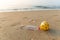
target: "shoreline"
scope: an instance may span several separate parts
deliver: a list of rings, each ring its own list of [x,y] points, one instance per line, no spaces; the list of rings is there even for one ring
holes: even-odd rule
[[[10,10],[0,11],[1,12],[27,12],[31,11],[29,12],[34,11],[59,11],[60,9],[38,9],[40,10],[37,9],[33,10],[35,9],[31,10]]]

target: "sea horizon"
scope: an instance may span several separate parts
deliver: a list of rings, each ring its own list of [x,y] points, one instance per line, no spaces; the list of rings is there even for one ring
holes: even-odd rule
[[[0,12],[3,12],[8,11],[6,12],[13,11],[28,11],[41,10],[60,10],[60,1],[58,0],[0,0]]]
[[[31,7],[25,7],[17,8],[19,7],[15,8],[11,8],[7,9],[9,8],[4,9],[0,9],[0,12],[8,12],[19,11],[30,11],[41,10],[60,10],[60,5],[59,7],[57,6],[58,7],[54,6],[33,6]]]

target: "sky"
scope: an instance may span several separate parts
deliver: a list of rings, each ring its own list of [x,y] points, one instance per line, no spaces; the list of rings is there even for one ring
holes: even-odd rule
[[[55,6],[60,6],[60,0],[0,0],[0,9],[4,9],[9,8],[7,9],[11,8],[15,8],[24,7],[30,7],[36,5],[47,5],[52,6],[50,5]]]

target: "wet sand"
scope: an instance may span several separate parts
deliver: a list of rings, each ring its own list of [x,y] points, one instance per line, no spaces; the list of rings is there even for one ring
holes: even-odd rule
[[[48,10],[44,11],[35,11],[21,12],[4,12],[0,13],[0,40],[60,40],[60,10],[51,10],[47,11]],[[28,30],[24,30],[19,27],[27,25],[32,25],[39,26],[42,21],[44,21],[44,20],[48,21],[50,25],[49,28],[50,26],[50,30],[48,31],[34,31]]]

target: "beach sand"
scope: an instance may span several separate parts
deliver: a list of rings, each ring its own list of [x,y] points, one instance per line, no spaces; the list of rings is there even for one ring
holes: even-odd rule
[[[1,12],[0,15],[0,40],[60,40],[60,10],[42,10],[38,11],[28,11],[28,12],[26,11],[22,12],[24,11],[18,12]],[[42,21],[47,21],[48,22],[50,26],[49,25],[50,30],[48,31],[40,31],[34,30],[36,31],[28,30],[24,30],[20,28],[23,26],[30,25],[39,26]]]

